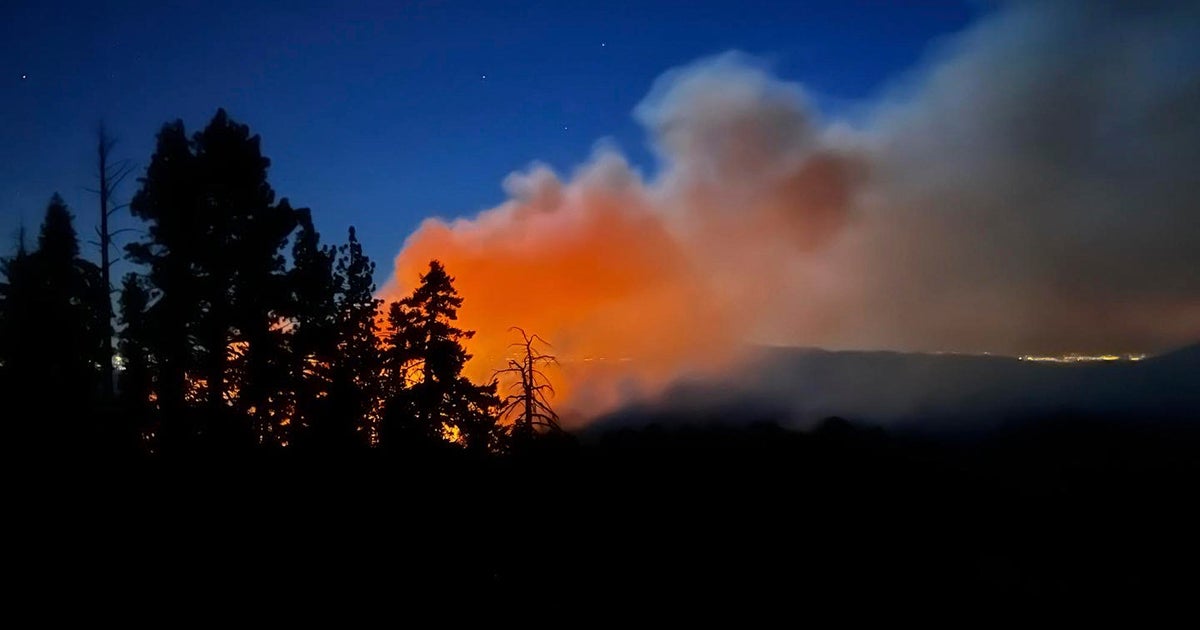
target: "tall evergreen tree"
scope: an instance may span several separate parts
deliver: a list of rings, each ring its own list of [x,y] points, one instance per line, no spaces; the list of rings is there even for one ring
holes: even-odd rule
[[[122,327],[119,349],[122,360],[122,374],[120,382],[120,390],[125,397],[140,404],[149,400],[153,392],[150,373],[151,368],[153,336],[147,314],[150,296],[140,276],[134,273],[128,273],[124,278],[119,299],[120,319]]]
[[[474,332],[456,328],[457,312],[463,302],[442,264],[434,259],[411,295],[390,305],[388,313],[389,332],[385,351],[390,382],[397,387],[386,412],[383,440],[406,441],[437,440],[446,426],[459,430],[472,449],[486,449],[491,426],[495,423],[493,412],[498,403],[495,383],[478,387],[461,374],[469,356],[462,344],[474,336]]]
[[[309,209],[299,209],[297,213],[300,228],[294,241],[292,253],[293,266],[289,273],[291,304],[288,315],[292,327],[289,341],[292,389],[295,400],[290,443],[310,447],[328,443],[332,437],[327,435],[331,424],[335,422],[330,403],[333,366],[338,359],[337,342],[338,305],[336,300],[342,279],[335,269],[336,249],[320,245],[320,234],[314,229]]]
[[[119,311],[121,328],[118,349],[122,361],[118,381],[121,407],[128,416],[127,420],[133,425],[135,434],[151,436],[162,427],[151,427],[151,397],[156,395],[153,380],[153,351],[155,339],[148,316],[150,294],[144,285],[142,277],[134,273],[127,273],[123,280],[119,301]]]
[[[276,204],[266,176],[269,160],[261,155],[259,138],[220,109],[206,128],[188,140],[180,121],[162,128],[156,151],[131,205],[132,213],[150,222],[149,240],[128,247],[132,261],[147,265],[153,300],[149,315],[155,335],[154,348],[158,395],[165,415],[180,414],[188,401],[201,402],[211,433],[219,440],[231,440],[251,427],[235,419],[249,415],[261,438],[268,438],[287,415],[281,392],[286,389],[287,371],[282,321],[289,304],[289,289],[281,251],[296,224],[296,213],[285,201]],[[204,385],[198,396],[188,397],[189,388],[196,383]]]
[[[203,299],[200,276],[206,272],[202,265],[201,251],[213,244],[200,201],[201,192],[193,152],[181,120],[163,126],[157,136],[156,149],[130,205],[132,215],[149,223],[147,240],[126,245],[129,260],[146,268],[144,286],[149,295],[145,315],[147,337],[141,341],[152,359],[155,405],[162,415],[162,429],[169,434],[188,434],[185,399],[189,390],[188,375],[198,367],[195,345]],[[124,316],[127,322],[132,315],[128,312]]]
[[[87,399],[94,395],[99,384],[97,378],[103,346],[103,300],[109,297],[101,285],[100,270],[95,264],[81,258],[77,235],[72,223],[73,218],[62,198],[55,193],[48,205],[38,241],[38,249],[31,258],[38,282],[38,293],[32,310],[39,315],[38,330],[46,332],[41,341],[41,364],[48,370],[46,376],[61,380],[59,391]]]
[[[108,297],[101,285],[99,267],[79,257],[78,239],[72,223],[73,218],[61,197],[55,194],[49,203],[34,252],[27,254],[22,246],[16,257],[5,261],[3,339],[0,343],[0,353],[11,398],[7,401],[14,409],[35,410],[43,417],[35,432],[59,443],[75,439],[83,441],[97,428],[84,423],[95,419],[84,413],[99,391],[100,363],[103,347],[103,299]]]
[[[193,139],[199,173],[204,186],[203,200],[217,247],[203,251],[211,285],[209,294],[218,298],[207,305],[204,319],[209,336],[204,340],[207,357],[208,408],[214,412],[224,406],[227,397],[236,399],[235,409],[252,417],[260,438],[275,430],[282,419],[279,394],[287,384],[282,319],[288,308],[289,296],[283,248],[296,226],[296,213],[285,200],[275,205],[274,194],[266,178],[270,161],[260,153],[260,137],[251,135],[248,126],[231,121],[224,110],[219,110],[208,126]],[[232,366],[225,363],[230,344],[236,349]],[[228,370],[234,369],[240,378],[227,378]],[[236,397],[229,387],[236,387]]]
[[[349,227],[348,242],[340,247],[335,276],[341,284],[337,302],[336,338],[337,358],[331,365],[331,420],[324,441],[334,447],[361,445],[370,441],[377,428],[382,390],[380,386],[381,360],[376,319],[382,301],[374,297],[375,285],[373,279],[375,264],[363,252],[353,227]]]

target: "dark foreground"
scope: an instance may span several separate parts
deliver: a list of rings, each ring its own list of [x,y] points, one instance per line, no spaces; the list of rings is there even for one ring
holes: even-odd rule
[[[776,604],[903,599],[919,605],[1052,599],[1103,601],[1174,597],[1188,593],[1195,580],[1195,506],[1200,468],[1200,433],[1190,424],[1060,420],[1021,425],[973,439],[915,438],[829,422],[812,433],[793,433],[768,425],[739,429],[640,429],[539,448],[519,456],[477,460],[460,453],[360,453],[341,457],[279,452],[156,458],[49,458],[22,466],[7,476],[8,568],[24,600],[134,611],[156,606],[214,609],[245,603],[386,609],[429,589],[462,603],[459,613],[484,602],[578,602],[588,606],[675,601],[698,607],[747,598]]]

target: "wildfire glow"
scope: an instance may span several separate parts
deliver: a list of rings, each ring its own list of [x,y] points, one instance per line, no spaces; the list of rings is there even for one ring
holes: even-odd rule
[[[409,294],[432,258],[444,263],[463,299],[459,324],[476,332],[466,375],[485,383],[508,359],[512,325],[550,340],[561,367],[549,370],[565,425],[657,391],[673,380],[725,369],[753,344],[906,350],[953,348],[968,354],[986,349],[1015,357],[1034,349],[1051,357],[1073,348],[1099,356],[1104,348],[1167,348],[1194,340],[1200,307],[1186,264],[1197,250],[1181,229],[1195,213],[1166,182],[1191,182],[1185,159],[1161,161],[1174,170],[1133,177],[1119,187],[1096,186],[1114,172],[1133,172],[1124,160],[1150,138],[1163,141],[1163,154],[1190,156],[1193,144],[1177,148],[1171,118],[1141,113],[1173,110],[1178,80],[1148,85],[1149,92],[1112,89],[1108,78],[1095,84],[1096,110],[1073,119],[1059,116],[1078,105],[1072,93],[1062,93],[1059,67],[1097,68],[1087,46],[1065,49],[1052,39],[1031,42],[1021,20],[1003,24],[969,34],[915,77],[913,85],[877,102],[860,120],[824,120],[801,85],[780,80],[754,60],[733,52],[668,71],[634,110],[659,160],[653,178],[645,178],[614,148],[601,145],[590,160],[565,178],[538,164],[504,180],[508,201],[467,219],[426,221],[407,239],[378,295],[389,302]],[[1049,58],[1069,57],[1072,65],[1018,64],[1028,75],[1007,73],[1014,57],[1038,52]],[[1130,59],[1147,59],[1136,36],[1107,40]],[[1053,138],[1054,152],[1039,133],[1078,122]],[[1091,139],[1111,136],[1113,151],[1097,151]],[[1114,135],[1088,125],[1123,120]],[[1096,160],[1046,161],[1061,154],[1094,156]],[[1059,25],[1076,34],[1070,20]]]
[[[465,303],[458,315],[461,326],[478,332],[467,348],[475,357],[467,366],[468,377],[486,383],[511,354],[509,326],[518,325],[549,340],[561,365],[547,369],[557,391],[556,403],[602,409],[662,385],[685,363],[701,369],[719,364],[731,338],[726,319],[720,308],[711,308],[704,289],[694,284],[689,262],[664,225],[647,207],[637,186],[618,188],[585,181],[577,188],[557,190],[553,196],[512,201],[471,221],[426,221],[397,259],[394,279],[382,289],[380,296],[391,302],[409,293],[434,257],[444,263]],[[622,357],[621,361],[599,361],[597,357]]]

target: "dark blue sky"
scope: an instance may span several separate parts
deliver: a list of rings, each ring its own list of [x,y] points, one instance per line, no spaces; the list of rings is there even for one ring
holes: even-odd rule
[[[59,190],[79,216],[80,233],[92,230],[95,198],[83,189],[93,185],[94,128],[101,117],[121,141],[115,153],[145,168],[160,124],[181,117],[191,131],[203,126],[219,106],[263,136],[264,151],[272,160],[270,180],[278,195],[312,208],[325,238],[340,241],[348,224],[357,225],[369,254],[380,260],[380,282],[402,241],[423,217],[468,215],[502,201],[500,180],[537,159],[567,173],[587,157],[597,139],[611,138],[648,174],[655,168],[643,132],[629,114],[657,76],[669,68],[734,48],[765,58],[780,76],[805,83],[827,112],[867,98],[918,61],[939,37],[960,29],[980,11],[978,5],[956,2],[839,2],[599,2],[581,10],[576,2],[427,2],[325,3],[297,8],[302,3],[200,2],[17,2],[0,12],[0,199],[0,251],[9,251],[21,219],[33,232],[49,195]],[[119,191],[120,202],[133,195],[133,181]]]

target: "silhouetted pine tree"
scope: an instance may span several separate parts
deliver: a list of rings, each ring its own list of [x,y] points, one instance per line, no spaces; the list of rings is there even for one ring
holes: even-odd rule
[[[6,401],[11,409],[37,415],[32,432],[63,446],[73,443],[85,443],[98,427],[92,426],[89,405],[95,401],[99,392],[100,361],[103,350],[104,312],[102,302],[108,297],[102,286],[99,267],[79,257],[79,246],[71,215],[63,200],[56,193],[49,202],[39,236],[37,250],[28,254],[22,245],[15,257],[5,261],[6,284],[3,288],[3,339],[0,343],[0,352],[10,396]]]
[[[496,381],[483,385],[475,385],[461,375],[455,382],[455,389],[450,398],[452,402],[452,425],[458,429],[464,445],[469,451],[479,454],[484,454],[501,450],[507,445],[508,437],[504,426],[498,422],[499,418],[500,399],[497,393],[498,385]]]
[[[103,307],[109,292],[102,286],[100,269],[94,263],[80,258],[77,234],[72,224],[73,218],[61,197],[55,194],[48,206],[39,237],[39,248],[32,258],[40,277],[39,309],[43,330],[58,332],[43,341],[45,358],[64,380],[60,392],[88,399],[97,392],[100,361],[104,346],[103,337],[108,328],[104,319],[107,309]]]
[[[336,268],[336,279],[342,284],[338,295],[336,329],[336,360],[332,362],[330,420],[322,437],[322,442],[335,450],[368,444],[371,433],[376,430],[382,395],[380,384],[381,368],[376,319],[381,301],[374,297],[375,285],[373,279],[375,264],[363,252],[354,228],[349,227],[348,242],[340,247]]]
[[[461,343],[475,334],[453,326],[463,301],[441,263],[433,260],[427,273],[420,276],[420,284],[409,297],[390,305],[388,315],[389,332],[385,349],[388,380],[395,389],[385,413],[382,439],[385,446],[390,442],[433,442],[439,439],[444,426],[457,428],[471,450],[487,450],[495,423],[494,409],[498,405],[495,383],[478,387],[462,375],[462,369],[470,356]]]
[[[293,446],[320,447],[329,439],[328,430],[337,419],[333,416],[330,397],[333,365],[338,360],[337,337],[338,312],[337,295],[342,282],[334,267],[336,252],[332,247],[321,245],[319,233],[314,229],[309,209],[299,209],[297,213],[300,228],[294,241],[292,253],[293,266],[289,273],[291,304],[288,315],[292,326],[289,340],[292,386],[295,399],[295,412],[292,419],[293,425],[289,441]]]
[[[282,251],[288,236],[296,228],[296,213],[285,200],[274,204],[274,193],[266,179],[269,160],[261,154],[259,136],[251,135],[248,126],[231,121],[224,110],[218,110],[210,124],[193,138],[198,175],[204,189],[201,198],[211,231],[212,247],[201,252],[204,267],[208,269],[208,302],[202,316],[206,357],[207,407],[215,415],[232,399],[234,409],[251,418],[259,440],[270,441],[289,412],[281,394],[286,388],[287,372],[282,317],[289,305],[289,292]],[[242,427],[225,427],[236,434]]]
[[[119,298],[120,336],[118,351],[121,358],[121,370],[118,377],[118,389],[121,407],[128,416],[127,423],[132,426],[135,435],[150,438],[159,428],[151,424],[153,419],[150,412],[154,407],[150,399],[155,390],[152,379],[153,344],[155,339],[148,316],[150,297],[141,277],[134,273],[129,273],[124,277]]]
[[[251,136],[248,127],[234,122],[220,109],[206,128],[188,142],[181,121],[164,127],[141,188],[130,206],[135,215],[151,223],[148,240],[128,247],[132,261],[149,266],[147,281],[154,299],[148,315],[154,335],[151,345],[156,371],[156,390],[165,416],[180,415],[188,402],[202,402],[210,437],[221,443],[246,442],[246,432],[255,429],[260,440],[274,439],[278,427],[290,414],[286,393],[289,369],[282,323],[291,299],[281,251],[296,224],[296,214],[285,201],[276,204],[266,177],[269,160],[261,155],[258,136]],[[193,383],[203,385],[194,397],[186,394]]]
[[[133,215],[149,223],[146,240],[125,246],[131,261],[146,267],[143,286],[149,293],[144,321],[145,338],[136,341],[147,350],[157,408],[161,415],[160,438],[169,442],[191,436],[193,430],[187,410],[188,374],[199,371],[196,342],[204,296],[201,290],[208,272],[203,266],[203,249],[213,246],[205,210],[199,200],[202,195],[193,153],[181,120],[163,126],[157,136],[156,148],[129,208]],[[128,323],[133,314],[127,310],[122,317]]]

